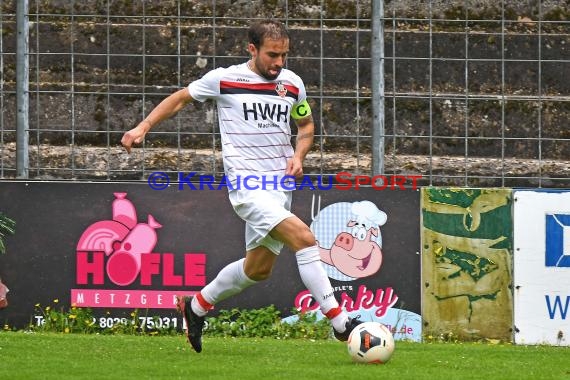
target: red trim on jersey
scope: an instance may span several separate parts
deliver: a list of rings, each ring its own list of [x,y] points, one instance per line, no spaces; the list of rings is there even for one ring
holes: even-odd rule
[[[209,303],[205,300],[201,294],[202,293],[197,293],[195,296],[197,300],[201,307],[205,309],[205,310],[209,310],[213,308],[213,305]]]
[[[341,314],[342,310],[340,306],[335,308],[334,308],[325,313],[325,315],[329,320],[332,319],[340,314]]]
[[[256,83],[240,82],[224,81],[220,81],[220,88],[246,89],[252,91],[274,91],[278,83]],[[299,90],[297,87],[289,85],[283,85],[287,90],[296,96],[300,95],[299,94]]]

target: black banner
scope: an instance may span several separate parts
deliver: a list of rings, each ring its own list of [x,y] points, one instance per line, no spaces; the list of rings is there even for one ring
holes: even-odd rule
[[[244,223],[233,213],[226,190],[194,190],[174,184],[163,190],[154,190],[144,183],[0,182],[0,211],[16,221],[16,235],[6,237],[7,253],[0,256],[0,277],[9,289],[9,306],[0,310],[0,324],[23,329],[28,323],[41,323],[36,308],[56,303],[62,306],[89,307],[102,315],[122,317],[134,309],[145,309],[145,314],[177,319],[173,297],[180,294],[193,294],[213,279],[225,265],[244,256]],[[421,338],[419,190],[378,190],[362,187],[357,190],[295,190],[292,211],[310,225],[319,242],[322,260],[333,285],[337,298],[348,311],[366,320],[378,320],[392,327],[396,337],[417,340]],[[272,277],[217,305],[215,309],[258,308],[273,304],[287,317],[294,308],[305,311],[318,310],[317,306],[301,282],[292,252],[285,248],[278,259]]]

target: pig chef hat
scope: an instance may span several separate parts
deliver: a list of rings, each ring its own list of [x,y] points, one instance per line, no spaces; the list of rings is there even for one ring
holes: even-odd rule
[[[354,202],[352,205],[351,210],[354,217],[354,220],[362,224],[365,224],[367,228],[374,226],[381,226],[385,224],[387,220],[387,216],[386,213],[378,209],[375,204],[369,201],[362,201],[358,202]]]

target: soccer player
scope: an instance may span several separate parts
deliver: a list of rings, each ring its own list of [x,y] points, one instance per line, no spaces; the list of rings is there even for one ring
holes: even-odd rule
[[[223,162],[229,191],[229,199],[235,211],[246,223],[245,239],[246,247],[245,257],[224,267],[212,281],[193,297],[183,297],[178,300],[178,306],[187,324],[187,337],[195,352],[202,351],[202,333],[205,316],[214,305],[269,277],[277,257],[285,244],[294,252],[302,281],[319,304],[322,312],[331,321],[336,339],[346,341],[350,333],[361,321],[356,318],[350,318],[338,304],[328,277],[322,266],[315,237],[309,227],[290,211],[293,186],[282,186],[284,178],[303,176],[303,161],[313,142],[314,124],[303,81],[299,76],[284,67],[289,50],[290,37],[284,25],[275,19],[253,22],[248,31],[248,51],[251,57],[247,62],[229,67],[215,69],[164,99],[134,128],[124,133],[121,143],[129,153],[133,144],[139,144],[150,129],[161,121],[171,117],[193,101],[216,100],[221,137]],[[298,132],[294,149],[291,142],[290,118],[297,124]],[[247,186],[240,186],[240,181],[248,176]]]

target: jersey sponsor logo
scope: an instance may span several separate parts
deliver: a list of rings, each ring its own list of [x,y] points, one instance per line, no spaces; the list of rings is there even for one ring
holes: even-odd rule
[[[261,119],[265,121],[268,120],[287,123],[289,119],[288,120],[289,110],[289,106],[284,106],[281,104],[255,103],[247,104],[249,103],[243,103],[243,111],[245,120],[250,120],[250,117],[256,121]]]

